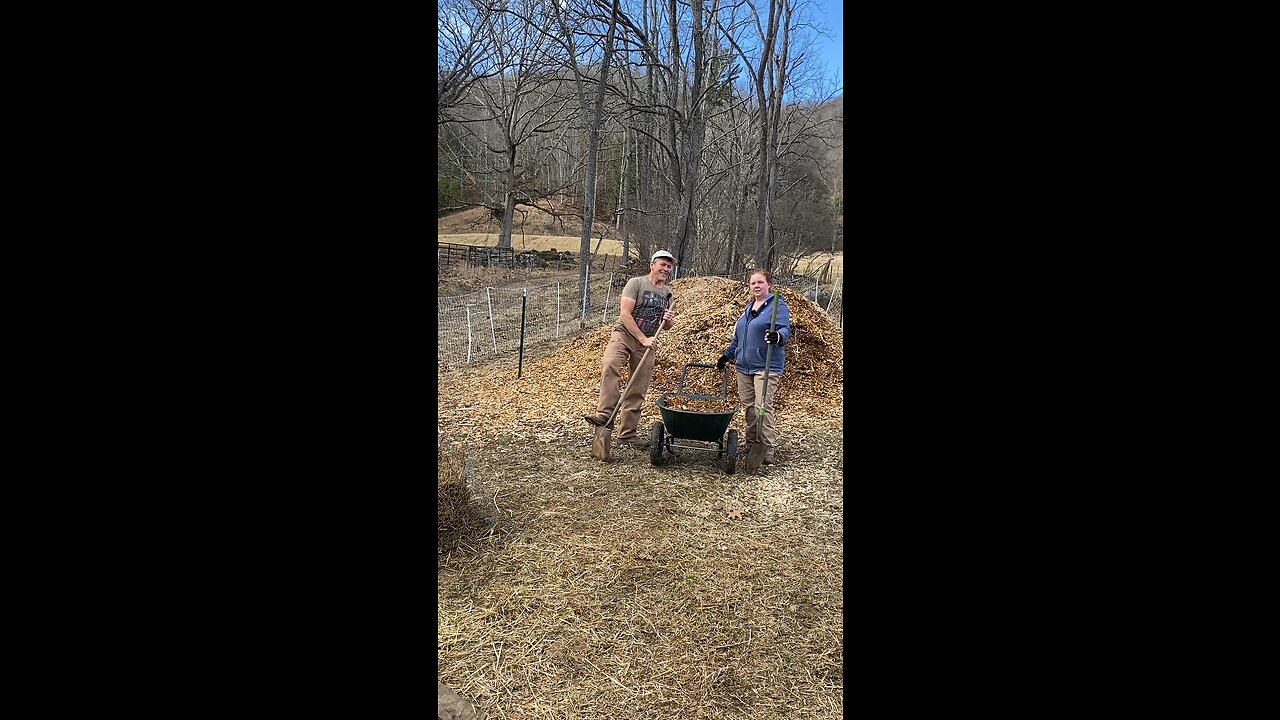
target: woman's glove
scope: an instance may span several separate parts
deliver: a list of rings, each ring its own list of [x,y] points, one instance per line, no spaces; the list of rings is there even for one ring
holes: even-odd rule
[[[730,356],[726,354],[722,354],[719,358],[716,363],[716,370],[724,370],[726,363],[732,360]]]
[[[765,339],[766,343],[775,344],[780,344],[780,334],[776,331],[766,331],[765,335]]]

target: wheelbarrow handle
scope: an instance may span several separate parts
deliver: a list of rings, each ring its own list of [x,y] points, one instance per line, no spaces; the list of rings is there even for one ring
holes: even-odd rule
[[[694,367],[712,369],[720,369],[713,363],[687,363],[682,370],[678,394],[684,394],[684,390],[686,382],[686,378],[689,368]],[[729,399],[729,371],[727,366],[721,369],[723,372],[723,377],[722,398]]]

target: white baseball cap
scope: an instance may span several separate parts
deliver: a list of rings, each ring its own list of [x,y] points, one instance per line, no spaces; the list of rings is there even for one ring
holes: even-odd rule
[[[660,258],[669,258],[674,264],[675,257],[666,250],[659,250],[653,254],[651,258],[651,262],[653,262]]]

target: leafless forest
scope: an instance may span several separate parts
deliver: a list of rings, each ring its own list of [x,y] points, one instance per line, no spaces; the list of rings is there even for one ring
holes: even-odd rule
[[[606,233],[623,243],[625,256],[646,257],[660,246],[676,253],[683,274],[737,275],[746,267],[781,269],[807,253],[843,251],[843,91],[835,68],[823,66],[813,45],[825,31],[818,6],[801,0],[441,0],[439,7],[438,147],[439,215],[485,206],[502,225],[497,245],[509,248],[516,204],[533,205],[563,217],[566,229],[580,231],[581,285],[593,242]]]

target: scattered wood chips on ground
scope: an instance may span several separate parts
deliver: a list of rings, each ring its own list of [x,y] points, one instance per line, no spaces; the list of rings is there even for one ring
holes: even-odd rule
[[[588,456],[594,431],[580,416],[596,410],[601,358],[610,330],[599,327],[567,340],[527,349],[521,378],[514,355],[439,375],[439,456],[469,475],[464,481],[453,470],[440,481],[482,487],[485,522],[451,523],[470,531],[450,537],[457,544],[438,557],[438,677],[496,718],[515,720],[719,718],[843,718],[843,335],[822,310],[796,292],[780,288],[793,313],[795,332],[777,393],[778,464],[727,476],[715,451],[684,450],[660,467],[649,464],[649,452],[615,444],[608,464]],[[675,280],[676,326],[663,334],[655,372],[642,413],[640,435],[661,418],[655,399],[677,391],[686,363],[714,363],[730,340],[733,324],[748,300],[745,284],[716,277]],[[689,368],[684,392],[721,397],[724,374],[712,368]],[[743,431],[743,414],[731,376],[727,392],[738,409],[730,427]]]

